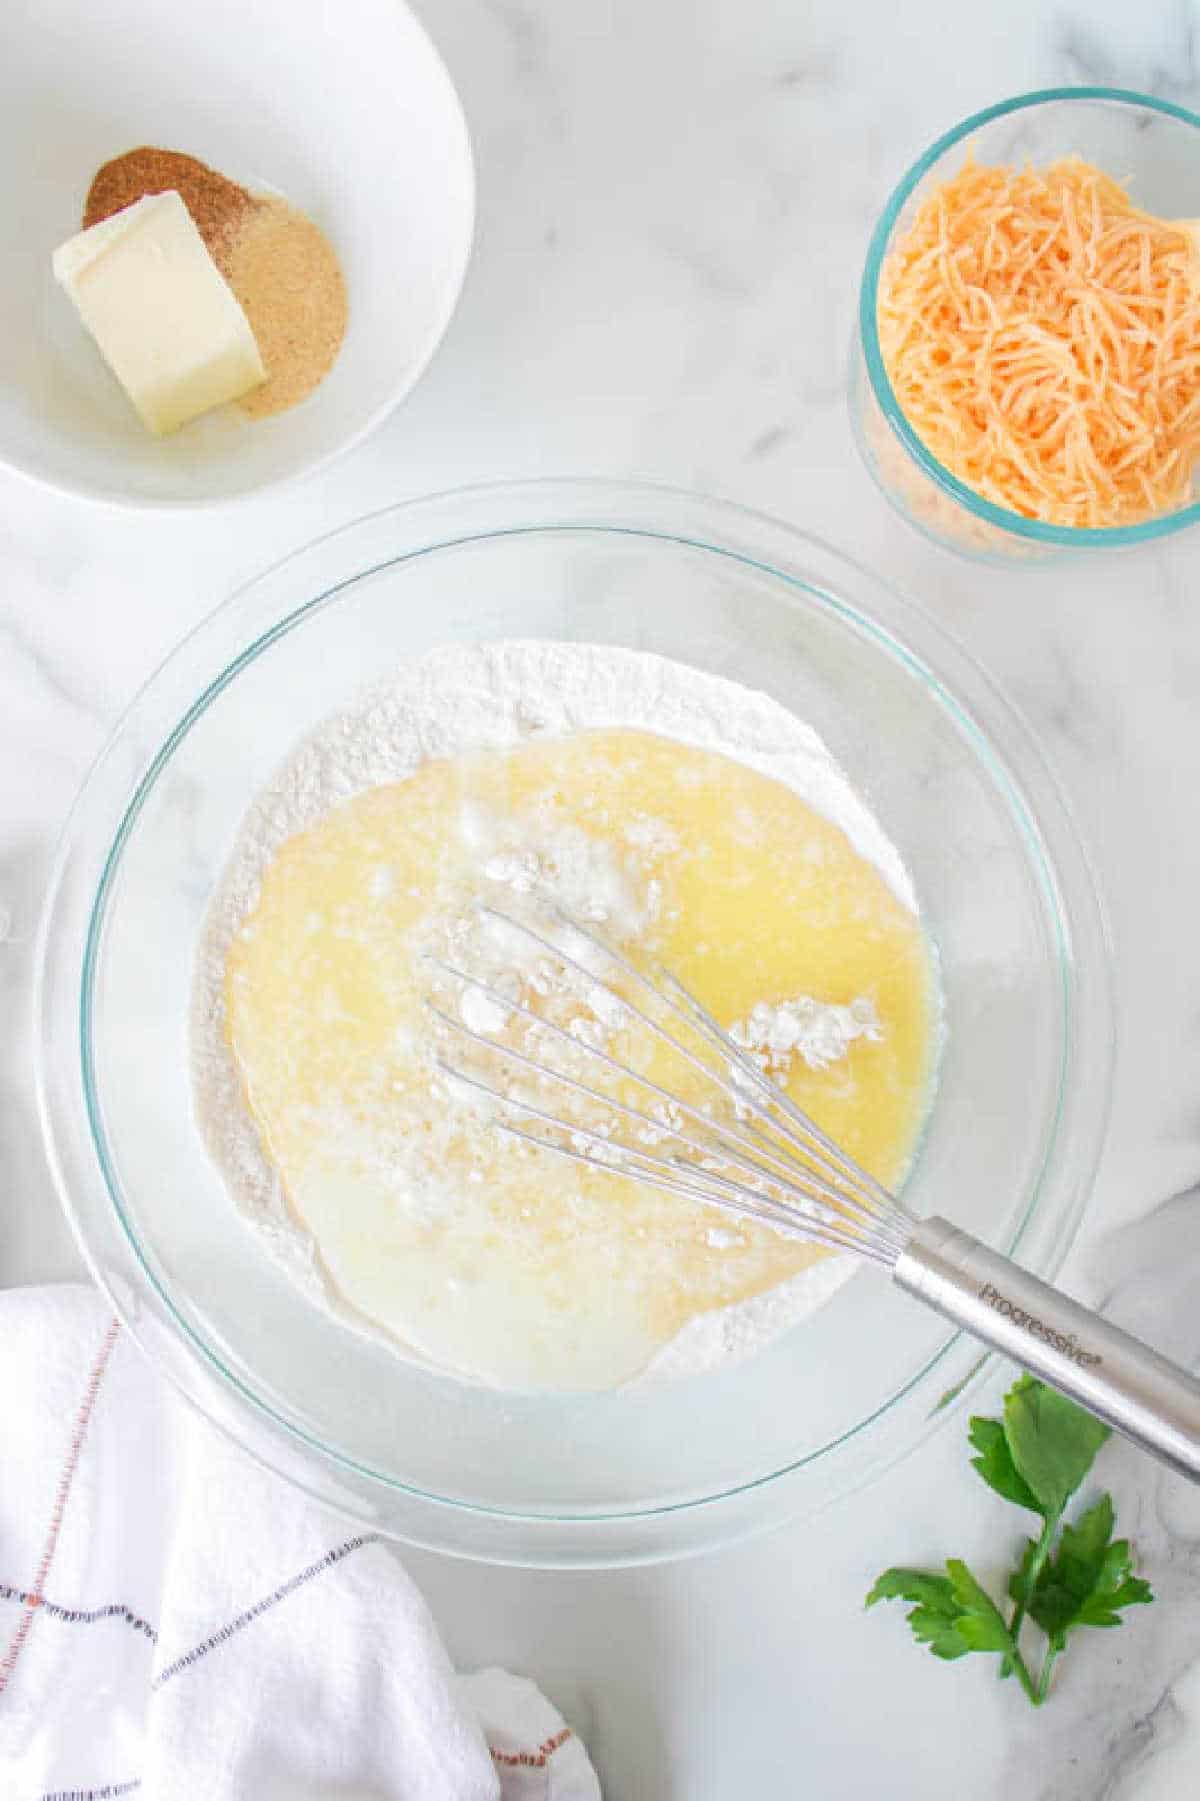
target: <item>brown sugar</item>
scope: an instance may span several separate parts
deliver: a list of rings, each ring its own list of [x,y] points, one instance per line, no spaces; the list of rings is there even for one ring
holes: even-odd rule
[[[324,233],[308,218],[281,200],[264,199],[245,217],[231,244],[226,276],[246,314],[268,372],[266,381],[243,396],[238,404],[249,417],[263,417],[297,405],[321,382],[335,361],[346,331],[347,307],[345,284],[336,255]]]
[[[146,196],[173,190],[179,193],[216,264],[227,277],[230,245],[247,217],[263,204],[249,191],[190,155],[143,145],[105,163],[94,175],[86,201],[81,225],[86,229]]]

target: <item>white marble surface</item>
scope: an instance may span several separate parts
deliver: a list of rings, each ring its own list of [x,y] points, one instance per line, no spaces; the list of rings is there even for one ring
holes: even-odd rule
[[[31,940],[52,843],[77,783],[122,705],[170,646],[237,582],[313,534],[393,499],[481,478],[552,472],[643,476],[706,489],[772,510],[851,548],[913,593],[983,659],[1038,729],[1093,850],[1117,942],[1121,1053],[1111,1145],[1067,1279],[1184,1356],[1200,1356],[1200,943],[1195,926],[1200,863],[1195,797],[1200,776],[1200,538],[1110,565],[1037,575],[982,572],[929,548],[891,516],[854,457],[842,389],[857,273],[870,223],[895,175],[932,136],[969,109],[1034,85],[1102,79],[1200,104],[1199,8],[1179,0],[973,7],[920,0],[902,6],[827,0],[427,0],[425,15],[459,82],[474,133],[482,185],[478,248],[462,307],[436,364],[406,408],[375,439],[319,481],[207,517],[142,517],[71,503],[0,473],[0,976],[2,987],[0,1280],[17,1284],[78,1271],[44,1168],[32,1106],[27,1015]],[[942,1669],[910,1645],[898,1613],[863,1616],[860,1595],[882,1563],[963,1551],[993,1575],[1015,1521],[969,1474],[958,1426],[836,1516],[688,1566],[583,1576],[491,1571],[409,1556],[461,1664],[500,1660],[538,1676],[590,1740],[612,1801],[714,1801],[746,1796],[1057,1801],[1173,1801],[1200,1786],[1200,1496],[1119,1448],[1107,1452],[1111,1480],[1160,1602],[1070,1653],[1054,1703],[1039,1717],[981,1661]]]

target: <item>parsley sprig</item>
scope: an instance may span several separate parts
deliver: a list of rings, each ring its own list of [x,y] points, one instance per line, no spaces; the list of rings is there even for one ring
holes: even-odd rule
[[[887,1598],[913,1603],[907,1618],[914,1637],[942,1660],[955,1660],[975,1651],[999,1654],[1001,1677],[1015,1675],[1031,1704],[1039,1706],[1046,1697],[1055,1665],[1077,1628],[1118,1626],[1122,1608],[1154,1600],[1149,1584],[1134,1574],[1129,1541],[1113,1538],[1114,1512],[1111,1498],[1105,1493],[1072,1523],[1063,1520],[1067,1508],[1111,1431],[1072,1402],[1031,1377],[1022,1376],[1005,1397],[1003,1420],[973,1416],[969,1429],[973,1467],[995,1493],[1042,1518],[1039,1537],[1027,1539],[1006,1586],[1012,1609],[1008,1619],[961,1559],[947,1559],[944,1575],[896,1566],[883,1572],[866,1598],[867,1607]],[[1035,1677],[1019,1646],[1025,1620],[1032,1620],[1046,1637],[1041,1666]]]

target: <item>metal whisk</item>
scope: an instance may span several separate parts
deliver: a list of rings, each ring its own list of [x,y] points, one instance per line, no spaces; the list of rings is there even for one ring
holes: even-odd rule
[[[526,913],[478,903],[427,961],[433,982],[427,1003],[437,1034],[437,1062],[461,1095],[486,1108],[500,1132],[588,1167],[622,1177],[864,1257],[887,1269],[901,1288],[1054,1386],[1180,1472],[1200,1480],[1200,1381],[942,1218],[918,1219],[819,1128],[669,970],[641,966],[598,930],[548,903]]]

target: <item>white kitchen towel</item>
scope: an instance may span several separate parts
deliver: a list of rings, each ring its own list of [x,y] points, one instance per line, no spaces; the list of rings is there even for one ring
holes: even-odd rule
[[[0,1293],[0,1795],[10,1801],[369,1801],[599,1801],[600,1788],[582,1745],[534,1685],[496,1669],[456,1678],[425,1603],[378,1535],[340,1524],[221,1438],[158,1378],[91,1288],[67,1286]]]

